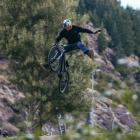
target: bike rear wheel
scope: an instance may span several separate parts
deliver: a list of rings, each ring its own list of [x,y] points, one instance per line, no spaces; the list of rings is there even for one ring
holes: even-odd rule
[[[61,53],[59,49],[57,47],[53,47],[53,49],[52,47],[48,55],[48,63],[52,71],[57,72],[59,68],[59,59],[58,59]]]
[[[59,91],[60,93],[64,93],[68,88],[69,79],[69,75],[68,71],[64,71],[60,77],[59,82]]]

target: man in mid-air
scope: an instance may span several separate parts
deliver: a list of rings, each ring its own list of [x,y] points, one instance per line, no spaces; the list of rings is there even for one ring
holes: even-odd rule
[[[82,43],[80,33],[84,33],[95,34],[102,31],[100,30],[102,29],[100,29],[95,32],[92,31],[88,29],[84,28],[74,25],[72,25],[72,23],[69,19],[65,19],[63,22],[63,28],[58,34],[56,37],[55,42],[55,44],[58,44],[61,39],[64,38],[68,41],[67,45],[64,48],[65,53],[69,52],[73,50],[80,49],[83,53],[88,55],[93,61],[94,58],[94,53],[92,49],[90,49],[87,47]],[[42,64],[42,66],[45,70],[48,66],[48,64]]]
[[[101,31],[100,29],[95,32],[92,31],[88,29],[84,28],[74,25],[72,25],[72,23],[69,19],[65,19],[63,22],[63,28],[58,34],[55,41],[56,44],[60,42],[59,41],[63,38],[65,38],[68,42],[68,44],[64,47],[65,53],[66,53],[73,50],[78,49],[79,49],[85,54],[87,54],[92,60],[94,57],[94,53],[92,49],[90,49],[87,47],[82,43],[80,33],[84,33],[95,34]]]

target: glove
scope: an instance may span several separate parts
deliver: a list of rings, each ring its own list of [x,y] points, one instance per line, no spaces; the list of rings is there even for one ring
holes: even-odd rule
[[[55,46],[57,46],[59,44],[55,42],[56,43],[52,43],[52,47]]]
[[[99,30],[95,31],[94,34],[96,34],[102,31],[100,28]]]

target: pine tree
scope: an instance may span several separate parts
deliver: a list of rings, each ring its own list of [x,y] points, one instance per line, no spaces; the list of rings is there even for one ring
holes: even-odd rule
[[[129,13],[123,13],[121,18],[120,19],[120,26],[121,24],[120,28],[117,29],[119,30],[121,37],[121,41],[123,46],[122,46],[126,54],[129,55],[134,53],[134,45],[135,45],[134,41],[134,37],[133,24],[129,15],[127,14]]]
[[[139,11],[137,12],[134,11],[132,16],[134,16],[132,18],[133,22],[133,26],[134,30],[135,34],[134,32],[135,36],[135,54],[139,56],[140,56],[140,46],[139,48],[140,40],[139,38],[140,34],[140,27],[139,29],[140,23],[140,12]]]
[[[98,41],[99,52],[101,53],[102,52],[108,47],[108,45],[107,41],[103,32],[99,35],[97,42]]]

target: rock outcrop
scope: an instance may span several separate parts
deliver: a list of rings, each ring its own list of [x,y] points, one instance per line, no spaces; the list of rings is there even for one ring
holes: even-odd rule
[[[90,120],[86,121],[92,123],[90,122],[94,121],[94,126],[95,124],[98,126],[105,129],[112,130],[116,125],[124,130],[130,130],[133,126],[135,123],[135,121],[133,115],[129,112],[127,108],[120,104],[116,105],[116,107],[113,107],[112,103],[115,101],[111,100],[110,99],[105,97],[99,93],[97,95],[99,98],[96,99],[95,95],[98,91],[91,89],[91,92],[90,90],[88,91],[92,94],[90,95],[94,95],[93,100],[95,104],[95,105],[91,110],[90,115],[88,115],[88,119]],[[118,80],[120,83],[120,85],[123,85],[123,81],[121,81],[121,77],[122,78],[120,73],[116,71],[115,67],[112,63],[112,60],[115,55],[115,53],[111,48],[107,48],[100,54],[99,55],[99,50],[97,42],[98,35],[89,35],[88,40],[88,46],[94,50],[95,56],[95,61],[98,66],[98,67],[100,70],[100,72],[104,73],[112,77],[112,79]],[[133,67],[139,67],[139,60],[137,56],[131,55],[131,56],[123,58],[118,60],[118,64],[124,65],[128,67],[128,68]],[[109,95],[112,95],[113,90],[114,91],[118,92],[111,86],[106,88]],[[86,26],[86,27],[93,31],[95,31],[99,29],[95,28],[94,27],[91,23],[87,25]],[[107,41],[109,42],[111,39],[106,30],[104,28],[103,31],[105,35]],[[123,92],[123,87],[122,90],[120,89],[117,90],[120,91]],[[96,81],[94,78],[94,83],[95,85]],[[138,72],[137,76],[138,78],[138,74],[139,74]],[[112,96],[116,96],[118,95],[114,95]],[[94,94],[93,92],[94,90]]]
[[[98,33],[97,35],[89,35],[88,38],[88,47],[92,49],[93,49],[95,57],[95,61],[97,65],[105,71],[108,72],[112,72],[110,71],[114,70],[114,67],[112,63],[111,62],[112,56],[115,54],[111,48],[107,48],[103,51],[101,55],[99,55],[99,50],[97,42],[98,37]],[[95,27],[91,24],[93,23],[88,23],[90,24],[86,25],[86,27],[94,32],[97,30],[99,29],[97,28],[93,28]],[[103,29],[103,31],[105,35],[107,42],[110,42],[111,39],[106,30],[107,29]]]
[[[10,118],[14,116],[15,113],[12,107],[12,105],[22,98],[24,98],[24,94],[18,90],[18,89],[15,85],[11,84],[8,80],[8,75],[5,74],[8,68],[9,61],[3,58],[1,58],[0,61],[0,131],[1,135],[5,136],[8,135],[14,135],[18,133],[19,131],[19,129],[14,126],[14,125],[9,122],[8,122]]]

